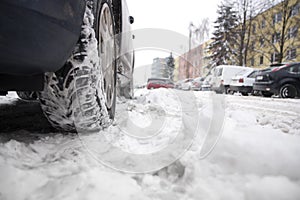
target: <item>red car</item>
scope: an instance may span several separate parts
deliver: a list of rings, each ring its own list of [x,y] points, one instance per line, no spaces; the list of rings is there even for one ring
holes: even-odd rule
[[[151,89],[164,88],[174,88],[174,84],[171,80],[167,79],[155,79],[151,78],[153,79],[148,79],[147,89]]]

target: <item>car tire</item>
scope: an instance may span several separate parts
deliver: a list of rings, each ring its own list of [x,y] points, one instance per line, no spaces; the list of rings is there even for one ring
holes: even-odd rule
[[[242,96],[248,96],[250,95],[246,92],[242,92],[242,94],[241,92]]]
[[[230,87],[228,86],[222,86],[221,93],[225,94],[229,94],[230,92]]]
[[[114,117],[116,100],[116,49],[114,37],[114,24],[110,1],[102,1],[98,15],[100,23],[105,14],[107,24],[95,25],[96,32],[93,27],[93,15],[91,7],[87,6],[84,17],[80,37],[77,44],[70,57],[64,66],[59,72],[46,74],[45,86],[43,91],[39,94],[40,103],[45,115],[53,126],[58,129],[65,131],[77,131],[81,129],[88,131],[100,130],[110,125],[111,121]],[[108,38],[98,38],[98,43],[96,33],[101,37],[101,31],[106,27],[108,32],[112,32],[112,41],[107,42]],[[109,26],[113,25],[112,27],[108,28],[109,20],[112,20]],[[112,45],[111,48],[104,45]]]
[[[269,92],[265,91],[262,91],[261,93],[263,97],[271,97],[273,94]]]
[[[294,98],[298,95],[297,93],[297,89],[294,85],[290,84],[286,84],[282,86],[279,91],[279,96],[282,98]]]

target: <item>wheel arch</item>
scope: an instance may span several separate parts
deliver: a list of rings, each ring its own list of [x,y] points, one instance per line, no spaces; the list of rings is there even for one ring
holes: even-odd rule
[[[280,82],[278,89],[278,93],[279,93],[281,88],[285,85],[287,84],[291,84],[291,85],[295,86],[295,87],[297,91],[297,96],[300,96],[300,81],[290,78],[286,79],[285,79],[281,81]]]
[[[286,78],[288,79],[284,79],[280,81],[278,87],[279,85],[278,89],[279,89],[283,86],[287,84],[290,84],[295,86],[298,90],[299,92],[300,86],[300,81],[298,81],[292,78]]]

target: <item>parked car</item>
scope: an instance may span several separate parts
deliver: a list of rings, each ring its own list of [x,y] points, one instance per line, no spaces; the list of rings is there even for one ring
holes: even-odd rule
[[[173,88],[175,87],[173,82],[169,79],[157,78],[152,78],[148,79],[147,89],[151,89],[164,88]]]
[[[207,76],[206,76],[201,86],[201,91],[211,91],[211,85],[212,79],[212,75],[211,74]]]
[[[234,93],[237,92],[241,93],[243,96],[247,96],[249,93],[253,93],[253,84],[255,81],[255,77],[257,76],[258,70],[257,70],[250,68],[246,68],[246,69],[242,71],[232,78],[230,85],[230,92]]]
[[[282,98],[294,98],[300,95],[300,63],[281,64],[273,65],[266,69],[262,71],[257,75],[253,88],[256,91],[260,91],[264,97],[269,97],[273,95],[278,95]]]
[[[174,88],[179,89],[181,89],[181,86],[183,82],[184,81],[186,80],[180,80],[178,81],[174,84]]]
[[[113,119],[115,114],[117,74],[121,74],[119,85],[123,86],[122,90],[131,93],[133,89],[132,78],[134,54],[132,43],[132,34],[121,34],[131,30],[130,25],[134,20],[129,14],[125,0],[116,1],[100,0],[45,0],[41,1],[1,0],[0,5],[0,92],[3,96],[9,91],[18,91],[21,97],[30,99],[34,96],[26,95],[37,91],[42,109],[48,120],[54,127],[67,131],[76,130],[75,119],[82,115],[80,119],[81,128],[97,129],[106,123],[108,117]],[[114,37],[117,33],[122,37]],[[83,112],[75,112],[79,110]]]
[[[244,70],[247,68],[240,66],[222,65],[220,65],[215,68],[212,74],[212,90],[218,93],[226,93],[226,95],[229,91],[230,87],[229,87],[232,77]]]
[[[192,88],[192,83],[193,79],[191,78],[187,78],[189,79],[185,79],[182,83],[181,82],[180,89],[185,90],[191,90]]]
[[[204,80],[204,78],[203,77],[199,77],[192,80],[192,88],[191,86],[192,90],[200,91],[201,89],[201,85],[203,84]]]

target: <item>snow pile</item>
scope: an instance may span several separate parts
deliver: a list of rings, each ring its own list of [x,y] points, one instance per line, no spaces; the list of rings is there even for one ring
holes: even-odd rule
[[[98,199],[133,199],[145,200],[150,199],[167,200],[171,199],[190,200],[204,199],[209,200],[219,200],[223,199],[240,200],[257,199],[261,200],[280,199],[295,200],[300,198],[300,160],[299,99],[291,100],[254,97],[226,96],[226,112],[222,137],[212,153],[206,159],[201,159],[200,141],[195,141],[194,145],[177,161],[172,165],[154,173],[140,174],[126,174],[112,170],[102,165],[94,159],[81,142],[76,135],[50,134],[46,136],[37,134],[39,138],[29,143],[11,140],[0,144],[0,199]],[[129,117],[132,123],[142,129],[151,126],[152,121],[161,116],[175,124],[167,126],[167,131],[175,130],[180,119],[178,112],[182,107],[170,91],[163,89],[150,91],[146,90],[140,90],[136,92],[137,99],[118,103],[118,109],[129,111],[127,116],[118,116],[114,126],[105,131],[104,135],[114,141],[119,141],[120,146],[124,145],[129,141],[132,151],[150,148],[154,148],[160,140],[168,140],[169,133],[153,140],[151,144],[139,144],[127,138],[118,131],[120,127],[128,127],[124,120]],[[194,92],[199,110],[204,111],[210,115],[210,93],[202,92]],[[177,93],[187,97],[189,92]],[[126,124],[120,126],[122,121]],[[86,137],[95,138],[91,135]]]
[[[28,145],[20,142],[12,141],[0,145],[1,152],[0,155],[0,199],[6,200],[15,199],[15,200],[24,199],[68,199],[72,200],[76,199],[80,200],[85,199],[112,199],[114,200],[125,199],[129,200],[134,199],[147,199],[141,192],[140,186],[130,177],[124,174],[116,173],[104,168],[87,154],[76,137],[66,137],[62,135],[54,135],[51,137],[41,138],[40,140]]]

